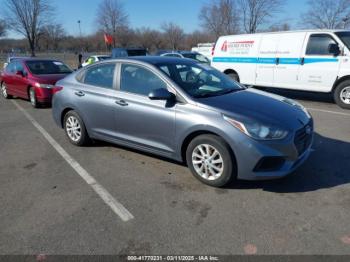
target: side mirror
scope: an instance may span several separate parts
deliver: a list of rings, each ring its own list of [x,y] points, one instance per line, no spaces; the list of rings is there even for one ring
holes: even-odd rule
[[[334,43],[330,43],[332,44],[329,44],[328,49],[329,53],[335,55],[333,56],[338,56],[341,52],[338,44]]]
[[[23,71],[19,70],[17,72],[16,70],[16,75],[19,76],[24,77],[25,76]]]
[[[174,94],[170,92],[167,89],[161,88],[160,89],[156,89],[150,92],[148,96],[150,100],[169,100],[174,98],[175,96]]]

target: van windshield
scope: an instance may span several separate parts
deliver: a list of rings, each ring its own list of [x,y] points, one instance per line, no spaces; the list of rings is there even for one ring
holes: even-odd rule
[[[339,37],[349,50],[350,50],[350,32],[336,32],[335,34]]]

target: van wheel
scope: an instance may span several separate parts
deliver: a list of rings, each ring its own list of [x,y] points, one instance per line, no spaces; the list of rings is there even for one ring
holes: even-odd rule
[[[335,89],[334,92],[334,99],[337,105],[342,108],[345,109],[350,109],[350,80],[349,80],[341,82]]]
[[[89,145],[91,141],[88,134],[84,123],[80,116],[74,111],[69,111],[64,117],[64,129],[68,138],[71,143],[77,146],[84,146]]]
[[[189,145],[186,152],[186,159],[188,167],[196,178],[207,185],[215,187],[221,187],[229,183],[236,175],[236,165],[230,149],[227,143],[220,137],[213,135],[200,135],[192,140]]]
[[[6,99],[11,99],[12,97],[12,96],[8,94],[7,88],[5,83],[3,82],[1,85],[1,90],[2,96]]]
[[[230,72],[226,74],[233,80],[237,82],[239,82],[239,78],[238,74],[233,72]]]

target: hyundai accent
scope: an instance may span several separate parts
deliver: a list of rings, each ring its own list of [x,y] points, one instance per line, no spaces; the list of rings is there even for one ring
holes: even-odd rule
[[[305,108],[292,100],[251,88],[246,88],[210,66],[188,59],[149,56],[105,61],[92,65],[70,75],[57,83],[57,91],[53,98],[53,116],[57,124],[64,129],[70,142],[78,146],[83,146],[94,140],[102,140],[180,161],[185,161],[196,178],[211,186],[222,187],[234,179],[255,180],[282,178],[296,170],[309,156],[313,138],[313,120]]]

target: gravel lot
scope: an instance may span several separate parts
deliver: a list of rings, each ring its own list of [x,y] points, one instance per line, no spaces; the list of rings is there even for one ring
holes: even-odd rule
[[[313,153],[307,163],[294,174],[283,180],[264,182],[239,182],[222,189],[211,188],[198,182],[183,165],[163,159],[106,143],[99,142],[88,148],[75,147],[68,142],[63,131],[54,124],[50,108],[33,109],[28,102],[20,99],[8,100],[0,99],[0,254],[203,254],[225,255],[230,254],[350,254],[350,112],[337,107],[327,95],[282,92],[277,92],[298,100],[309,109],[315,120],[316,134]],[[131,213],[134,218],[123,221],[57,151],[27,117],[41,126],[76,163],[91,176],[117,201]],[[28,115],[24,114],[19,108],[23,108]]]

